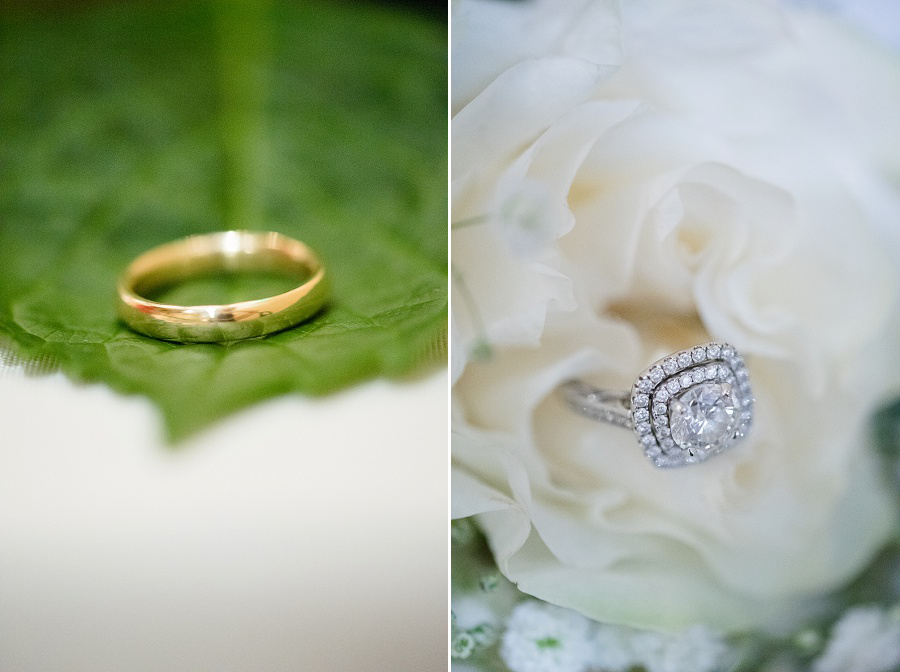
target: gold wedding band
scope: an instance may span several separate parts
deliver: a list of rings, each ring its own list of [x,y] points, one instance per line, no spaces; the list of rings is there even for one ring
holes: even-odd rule
[[[154,338],[182,342],[215,342],[245,339],[283,330],[311,317],[323,307],[327,298],[328,288],[323,265],[314,253],[303,243],[274,232],[227,231],[213,234],[193,236],[154,248],[135,259],[118,281],[119,315],[132,329]],[[219,272],[274,272],[303,280],[298,287],[275,296],[220,305],[172,305],[149,300],[147,296],[187,280]]]

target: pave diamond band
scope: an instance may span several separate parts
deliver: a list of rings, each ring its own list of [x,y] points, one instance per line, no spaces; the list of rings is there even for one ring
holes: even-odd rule
[[[578,412],[590,418],[633,430],[645,454],[656,467],[666,468],[698,463],[733,446],[746,436],[752,424],[754,403],[747,368],[742,358],[730,344],[712,342],[675,353],[654,363],[637,377],[630,392],[599,389],[576,379],[563,384],[562,392],[569,405]]]
[[[591,386],[581,381],[573,380],[563,385],[563,392],[568,402],[575,410],[588,417],[628,429],[632,428],[632,420],[629,408],[629,393],[622,391],[602,390]]]

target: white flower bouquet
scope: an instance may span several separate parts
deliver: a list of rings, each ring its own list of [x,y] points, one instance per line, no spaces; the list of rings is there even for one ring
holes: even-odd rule
[[[897,449],[899,408],[882,413],[875,433],[871,417],[900,392],[900,57],[896,49],[837,13],[754,0],[523,0],[461,0],[452,5],[453,498],[454,528],[454,665],[517,672],[780,670],[883,672],[900,665],[900,571],[896,571],[897,486],[890,460],[876,448]],[[648,462],[632,433],[573,414],[558,389],[572,378],[609,388],[630,388],[636,373],[670,353],[709,341],[732,342],[746,359],[755,397],[753,428],[739,446],[700,464],[660,470]]]

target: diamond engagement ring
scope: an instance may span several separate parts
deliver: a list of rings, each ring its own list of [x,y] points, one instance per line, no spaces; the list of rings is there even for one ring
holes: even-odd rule
[[[563,396],[573,409],[590,418],[633,430],[646,455],[656,467],[667,468],[697,463],[734,446],[748,434],[753,418],[753,400],[747,369],[742,358],[731,345],[720,343],[707,343],[669,355],[651,365],[637,377],[630,392],[599,389],[577,380],[569,381],[562,386]]]

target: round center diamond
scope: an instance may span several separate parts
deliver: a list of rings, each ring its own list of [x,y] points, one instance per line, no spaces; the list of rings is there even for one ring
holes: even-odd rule
[[[731,385],[727,383],[704,383],[692,387],[670,401],[669,412],[669,420],[672,438],[683,449],[701,449],[706,450],[724,447],[738,424],[739,416]]]

